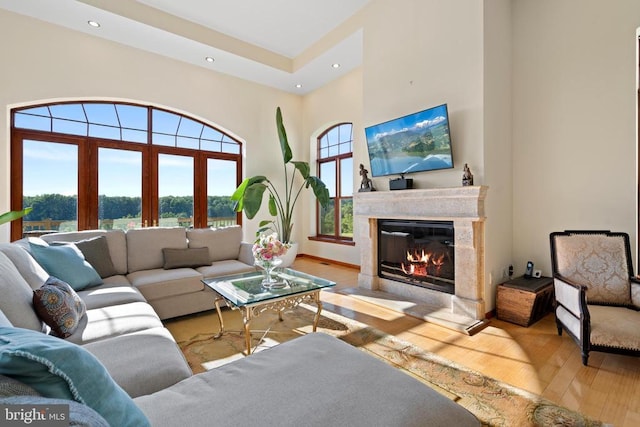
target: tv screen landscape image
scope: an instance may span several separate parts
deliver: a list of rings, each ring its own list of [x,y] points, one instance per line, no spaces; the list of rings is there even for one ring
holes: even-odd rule
[[[453,168],[453,163],[447,104],[438,106],[372,126],[366,128],[365,133],[370,161],[371,173],[373,177],[397,174],[402,175],[410,173]]]

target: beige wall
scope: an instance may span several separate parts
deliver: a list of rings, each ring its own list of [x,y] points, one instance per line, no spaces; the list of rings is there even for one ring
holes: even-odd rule
[[[299,134],[301,126],[301,97],[176,61],[7,12],[0,10],[0,51],[5,52],[5,60],[0,68],[0,171],[0,213],[9,210],[9,134],[8,127],[9,107],[27,103],[63,99],[120,99],[166,106],[201,118],[222,127],[245,141],[246,160],[244,166],[247,174],[281,175],[281,157],[275,124],[275,112],[277,105],[282,107],[284,119],[294,135]],[[257,221],[247,223],[245,238],[253,240]],[[8,241],[9,225],[2,225],[0,229],[0,241]]]
[[[312,167],[315,167],[317,136],[329,127],[342,122],[351,122],[353,126],[354,150],[354,187],[359,188],[360,179],[357,168],[360,163],[368,164],[368,156],[364,139],[364,128],[362,124],[362,69],[358,68],[343,77],[304,97],[303,106],[303,134],[308,137],[308,156],[311,160]],[[307,240],[305,235],[299,240],[301,243],[301,252],[354,265],[360,265],[359,245],[351,246],[325,243]],[[305,222],[305,229],[310,231],[310,235],[315,234],[315,210],[313,202],[309,202],[307,197],[306,205],[310,208],[307,215],[302,218]]]
[[[548,237],[551,231],[570,229],[608,229],[630,233],[635,248],[636,218],[636,119],[637,29],[640,25],[640,3],[636,0],[618,0],[611,2],[599,0],[513,0],[513,233],[514,259],[521,273],[528,258],[547,275],[551,272]]]

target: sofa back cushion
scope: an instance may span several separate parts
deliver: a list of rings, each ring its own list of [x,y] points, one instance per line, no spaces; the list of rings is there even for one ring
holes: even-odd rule
[[[114,230],[90,230],[77,232],[55,233],[42,236],[42,239],[49,243],[56,242],[74,242],[83,241],[103,235],[106,239],[112,263],[115,270],[116,274],[126,274],[128,270],[127,267],[127,243],[124,230],[116,229]]]
[[[28,242],[23,241],[19,243],[0,243],[0,252],[4,253],[11,261],[18,270],[20,274],[27,282],[33,290],[40,288],[44,282],[48,279],[49,275],[28,251],[24,246],[28,246]]]
[[[43,322],[39,319],[34,310],[32,302],[33,294],[33,290],[20,274],[16,267],[6,255],[0,252],[0,309],[13,326],[41,332],[46,330]]]
[[[128,230],[126,234],[127,244],[128,268],[128,273],[144,270],[163,268],[164,263],[163,248],[175,248],[177,249],[187,248],[187,244],[186,229],[182,227],[151,227],[145,228]]]
[[[238,259],[242,237],[242,228],[239,226],[228,226],[230,227],[198,229],[192,229],[187,231],[187,236],[190,248],[199,248],[208,247],[211,262],[217,261]]]

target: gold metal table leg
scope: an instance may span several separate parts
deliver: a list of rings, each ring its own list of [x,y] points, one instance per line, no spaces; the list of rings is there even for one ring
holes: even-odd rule
[[[216,308],[216,312],[218,317],[219,323],[220,329],[219,327],[219,331],[215,336],[214,334],[213,339],[217,339],[221,337],[224,333],[224,324],[221,312],[220,303],[220,301],[224,301],[222,297],[217,297],[214,302]]]
[[[245,336],[246,350],[246,354],[247,356],[251,354],[251,338],[250,325],[252,313],[251,315],[251,309],[245,306],[242,310],[243,316],[243,320]]]
[[[320,299],[320,293],[319,291],[315,293],[314,293],[313,297],[314,301],[318,308],[314,318],[312,330],[314,332],[316,332],[317,326],[320,318],[320,314],[322,310],[323,305]]]

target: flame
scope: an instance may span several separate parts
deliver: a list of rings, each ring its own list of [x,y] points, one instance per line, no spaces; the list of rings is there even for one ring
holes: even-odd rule
[[[428,252],[423,249],[419,253],[417,250],[412,253],[409,251],[406,252],[407,265],[404,263],[401,264],[401,269],[406,275],[413,276],[428,276],[430,271],[438,275],[440,274],[440,269],[444,264],[446,255],[442,253],[438,255]]]

